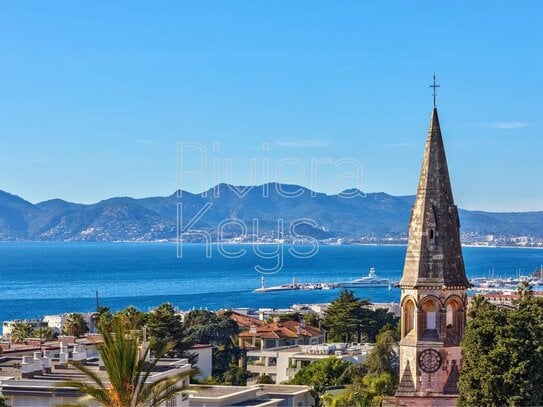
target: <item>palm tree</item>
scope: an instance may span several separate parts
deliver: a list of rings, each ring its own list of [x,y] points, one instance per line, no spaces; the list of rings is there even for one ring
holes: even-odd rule
[[[80,337],[88,331],[88,325],[82,315],[77,313],[71,313],[64,324],[63,329],[64,333],[68,335],[76,337]]]
[[[143,313],[133,306],[127,306],[124,310],[117,312],[115,316],[119,318],[125,329],[130,330],[135,330],[140,329],[143,321]]]
[[[33,336],[44,340],[54,340],[58,336],[53,329],[53,328],[47,326],[43,326],[39,328],[38,328],[33,331]]]
[[[108,381],[103,381],[95,371],[77,362],[72,362],[73,366],[87,377],[84,381],[72,380],[60,384],[59,387],[72,387],[77,389],[84,395],[78,402],[83,403],[97,403],[105,407],[138,407],[159,405],[171,399],[183,391],[184,387],[178,383],[189,376],[191,372],[184,372],[161,378],[151,383],[147,382],[151,373],[165,354],[172,349],[173,344],[169,344],[150,361],[146,361],[151,347],[147,346],[142,353],[138,335],[125,329],[122,323],[117,320],[112,322],[113,333],[107,328],[111,326],[102,322],[99,326],[99,330],[103,337],[103,342],[96,344],[108,376]]]
[[[488,300],[482,295],[481,294],[477,294],[475,295],[474,295],[469,303],[467,316],[472,318],[476,316],[478,310],[479,310],[484,306],[489,304]]]
[[[15,322],[12,328],[10,336],[13,343],[22,343],[27,338],[31,337],[33,330],[30,324],[23,322]]]
[[[105,319],[109,320],[112,318],[112,314],[109,307],[107,306],[98,306],[96,310],[92,315],[91,319],[94,326],[98,326],[101,319]]]
[[[528,281],[524,280],[518,285],[517,292],[518,295],[520,300],[533,296],[534,293],[533,288]]]

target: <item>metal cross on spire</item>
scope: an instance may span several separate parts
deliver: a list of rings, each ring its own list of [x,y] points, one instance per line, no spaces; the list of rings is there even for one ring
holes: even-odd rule
[[[433,99],[434,109],[436,106],[436,88],[440,87],[440,85],[436,84],[436,77],[434,72],[433,79],[433,84],[429,86],[432,88],[433,88]]]

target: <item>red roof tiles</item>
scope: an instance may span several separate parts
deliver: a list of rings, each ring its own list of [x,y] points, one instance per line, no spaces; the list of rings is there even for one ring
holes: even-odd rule
[[[295,339],[305,337],[314,337],[323,335],[323,333],[317,328],[310,326],[302,326],[299,322],[292,320],[287,320],[282,322],[275,322],[258,326],[254,330],[244,331],[239,334],[240,337],[258,337],[264,339],[276,339],[291,338]]]

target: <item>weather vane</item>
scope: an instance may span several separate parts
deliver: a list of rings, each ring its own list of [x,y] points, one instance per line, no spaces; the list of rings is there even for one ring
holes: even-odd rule
[[[434,72],[433,79],[433,84],[429,86],[432,88],[433,88],[433,99],[434,109],[436,106],[436,88],[440,87],[440,85],[436,84],[436,77]]]

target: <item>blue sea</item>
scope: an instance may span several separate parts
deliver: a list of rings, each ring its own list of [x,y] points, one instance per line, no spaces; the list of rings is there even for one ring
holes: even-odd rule
[[[272,253],[278,250],[277,245],[232,245],[225,248],[230,253],[240,251],[237,258],[226,257],[215,244],[206,258],[206,246],[197,244],[183,244],[182,257],[178,257],[178,246],[173,243],[0,243],[0,320],[27,318],[72,311],[92,311],[95,307],[95,291],[99,292],[100,304],[108,306],[115,310],[131,305],[146,310],[167,301],[182,309],[202,308],[215,309],[234,307],[264,307],[283,308],[298,303],[315,303],[332,301],[338,294],[337,290],[252,293],[261,283],[261,275],[255,268],[281,268],[278,272],[266,275],[266,286],[288,283],[295,277],[298,282],[332,282],[349,280],[367,275],[369,268],[374,266],[379,277],[400,280],[406,248],[402,246],[321,246],[316,254],[308,258],[299,258],[289,252],[290,246],[282,246],[282,260],[276,255],[265,256],[254,251]],[[543,250],[503,248],[468,248],[463,249],[468,277],[487,276],[493,270],[494,275],[504,277],[530,273],[543,264]],[[373,288],[355,290],[358,297],[377,302],[399,301],[400,289]],[[297,247],[295,250],[308,252],[311,248]]]

